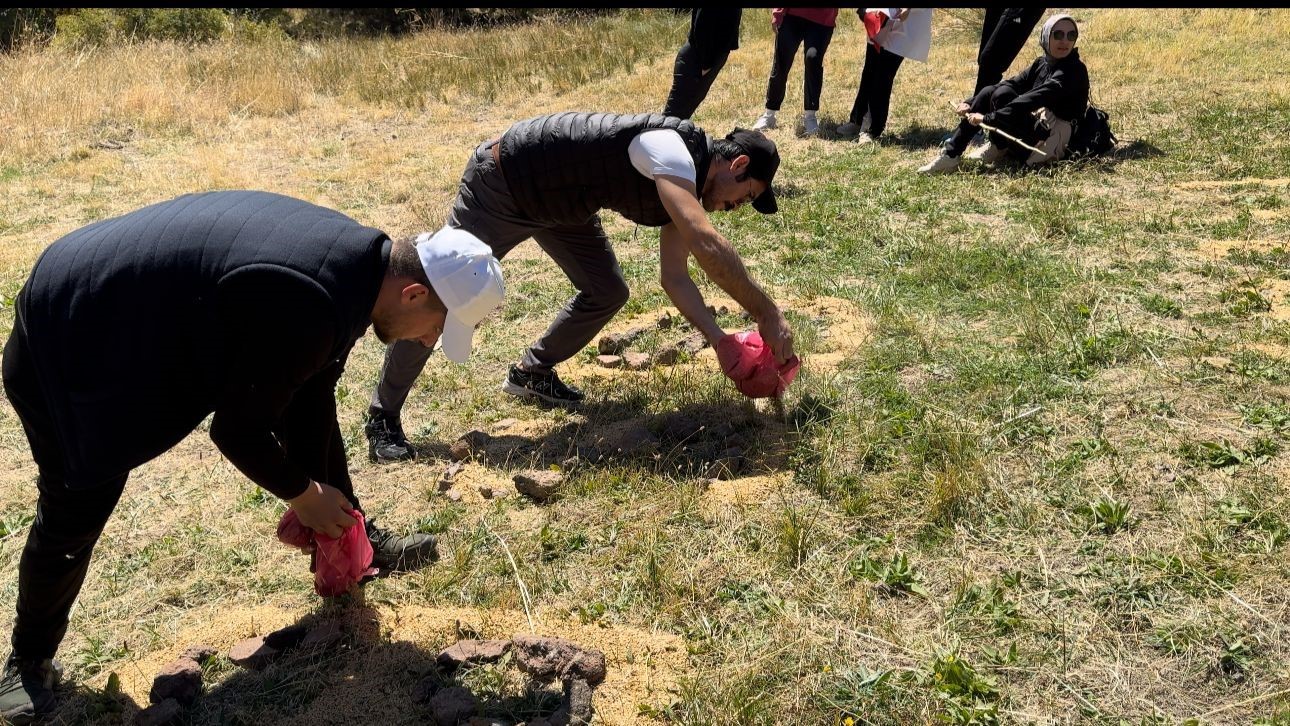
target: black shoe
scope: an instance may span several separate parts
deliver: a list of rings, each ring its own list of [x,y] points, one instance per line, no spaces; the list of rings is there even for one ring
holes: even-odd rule
[[[405,572],[420,569],[438,560],[437,544],[434,537],[428,534],[416,533],[400,537],[376,526],[372,520],[365,520],[367,534],[374,553],[371,565],[385,572]]]
[[[381,463],[410,460],[415,458],[415,452],[407,440],[397,419],[384,416],[375,415],[370,417],[365,426],[365,433],[369,443],[369,458],[372,462]]]
[[[6,664],[0,683],[0,714],[6,723],[27,724],[52,711],[55,701],[54,689],[62,678],[62,666],[52,659],[33,661],[11,655]]]
[[[546,402],[558,405],[570,405],[582,402],[586,397],[581,391],[562,382],[554,371],[542,373],[521,370],[517,365],[511,364],[507,377],[502,387],[503,391],[522,398],[537,398]]]

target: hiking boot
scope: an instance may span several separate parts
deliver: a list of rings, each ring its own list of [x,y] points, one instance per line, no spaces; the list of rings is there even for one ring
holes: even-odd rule
[[[62,666],[52,659],[30,660],[11,655],[6,663],[0,683],[0,714],[7,724],[29,724],[39,717],[50,713],[53,709],[55,701],[54,689],[62,678]]]
[[[991,142],[976,148],[966,154],[967,158],[978,160],[987,163],[994,163],[1004,158],[1008,154],[1007,150],[998,146]]]
[[[767,112],[761,115],[754,123],[751,130],[758,130],[775,129],[777,126],[776,118],[774,114]]]
[[[917,169],[918,173],[927,174],[942,174],[951,172],[957,169],[960,163],[959,157],[951,157],[943,153],[932,161],[925,165]]]
[[[420,569],[438,560],[437,544],[435,538],[429,534],[417,533],[404,536],[398,536],[375,525],[373,520],[367,518],[365,522],[367,535],[373,549],[372,566],[386,572],[407,572]]]
[[[369,459],[375,463],[385,463],[415,459],[415,452],[407,440],[398,420],[388,416],[372,415],[365,425],[365,433],[369,443]]]
[[[511,364],[507,377],[502,387],[503,391],[522,398],[537,398],[548,403],[559,405],[571,405],[579,403],[585,399],[585,395],[576,388],[564,384],[553,370],[546,373],[522,370],[515,364]]]

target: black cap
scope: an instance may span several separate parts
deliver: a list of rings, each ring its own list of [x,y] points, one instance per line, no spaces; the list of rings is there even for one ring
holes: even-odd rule
[[[771,183],[780,163],[780,158],[775,144],[759,131],[736,128],[726,136],[727,140],[739,145],[750,160],[748,171],[751,177],[765,183],[767,189],[752,201],[753,208],[764,214],[772,214],[778,211],[777,203]]]

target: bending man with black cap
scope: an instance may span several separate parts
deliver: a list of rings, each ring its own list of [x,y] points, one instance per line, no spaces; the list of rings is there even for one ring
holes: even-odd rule
[[[480,237],[499,259],[530,236],[563,270],[578,291],[546,331],[509,370],[502,389],[510,393],[559,405],[577,404],[584,394],[561,381],[553,368],[585,347],[626,302],[630,294],[598,214],[603,209],[614,210],[637,224],[661,227],[660,261],[662,286],[682,314],[713,344],[724,335],[689,275],[688,260],[692,254],[707,276],[751,314],[781,365],[794,355],[792,330],[775,302],[753,281],[734,247],[709,223],[707,212],[732,210],[749,201],[762,214],[778,210],[771,183],[780,161],[776,146],[760,132],[737,129],[722,139],[712,139],[691,121],[655,114],[628,115],[568,112],[542,116],[515,123],[499,138],[480,144],[467,164],[448,223]],[[396,343],[390,347],[370,406],[367,432],[372,460],[393,461],[414,456],[400,425],[400,410],[431,351],[413,344]]]
[[[0,715],[19,723],[51,710],[59,668],[52,659],[68,628],[70,611],[85,579],[94,546],[124,490],[129,471],[169,450],[211,414],[210,437],[223,454],[252,481],[286,501],[305,526],[334,537],[358,522],[350,513],[357,507],[336,412],[334,389],[356,340],[371,326],[382,341],[404,340],[430,347],[442,336],[450,358],[463,361],[475,326],[503,300],[500,266],[483,243],[458,229],[396,241],[333,210],[271,193],[238,191],[186,195],[73,231],[44,250],[16,300],[14,327],[3,354],[4,388],[23,426],[39,471],[37,512],[20,561],[13,649],[0,682]],[[388,570],[413,570],[435,559],[435,541],[427,535],[396,537],[368,521],[367,534],[374,547],[373,566]]]

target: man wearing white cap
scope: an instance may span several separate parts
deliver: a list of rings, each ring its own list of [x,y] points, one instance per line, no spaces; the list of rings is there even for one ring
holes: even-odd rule
[[[382,341],[412,340],[431,347],[442,335],[449,358],[465,361],[475,326],[501,303],[504,292],[499,264],[484,244],[460,229],[396,241],[337,212],[275,193],[232,191],[187,195],[74,231],[45,249],[16,300],[14,327],[3,354],[3,386],[25,430],[39,472],[37,512],[20,561],[13,649],[0,682],[0,716],[18,723],[50,711],[59,668],[52,659],[68,627],[70,611],[84,581],[95,544],[124,489],[130,471],[173,447],[211,414],[210,437],[222,453],[252,481],[284,500],[306,527],[335,538],[358,521],[349,513],[360,507],[351,482],[333,394],[350,352],[370,325]],[[436,559],[435,542],[429,535],[395,536],[366,520],[375,568],[408,571]]]

